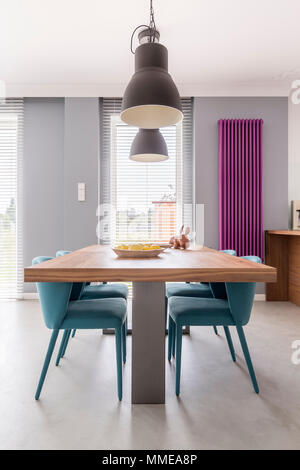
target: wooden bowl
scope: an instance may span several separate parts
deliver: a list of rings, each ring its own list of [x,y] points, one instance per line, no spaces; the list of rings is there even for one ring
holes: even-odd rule
[[[162,253],[166,248],[155,249],[151,250],[127,250],[115,248],[111,249],[116,253],[118,257],[123,258],[152,258],[156,257]]]
[[[157,242],[157,243],[155,242],[151,244],[158,245],[162,248],[167,249],[167,248],[171,248],[173,246],[169,243],[165,243],[163,242],[161,243]]]

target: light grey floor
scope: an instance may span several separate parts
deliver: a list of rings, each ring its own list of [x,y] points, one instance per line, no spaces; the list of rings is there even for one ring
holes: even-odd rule
[[[237,353],[237,364],[232,363],[222,330],[220,337],[216,337],[211,328],[193,328],[191,337],[183,336],[182,396],[177,400],[174,391],[174,365],[167,364],[166,405],[130,405],[130,360],[131,338],[128,338],[129,359],[124,369],[124,398],[121,404],[117,401],[114,336],[104,336],[97,331],[80,332],[70,342],[66,357],[57,368],[52,360],[39,403],[34,400],[34,393],[48,341],[50,332],[44,327],[38,302],[34,301],[0,302],[0,449],[300,449],[300,367],[291,363],[291,342],[300,338],[300,309],[291,303],[274,303],[256,302],[250,324],[245,329],[261,391],[260,396],[254,395],[236,335],[233,331],[233,338]]]

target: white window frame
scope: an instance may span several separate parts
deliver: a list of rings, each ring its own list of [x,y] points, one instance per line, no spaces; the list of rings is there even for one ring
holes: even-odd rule
[[[117,201],[117,141],[116,132],[117,126],[122,125],[126,126],[118,114],[112,114],[110,122],[110,133],[111,139],[110,156],[110,199],[112,208],[110,212],[110,236],[111,240],[116,240],[116,223]],[[178,232],[182,225],[183,217],[182,185],[182,167],[183,163],[182,140],[182,124],[180,123],[175,126],[176,128],[176,175],[175,179],[176,183],[176,231]]]

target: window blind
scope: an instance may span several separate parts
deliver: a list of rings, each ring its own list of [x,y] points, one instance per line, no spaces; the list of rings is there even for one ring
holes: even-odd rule
[[[120,120],[121,98],[100,98],[100,166],[99,185],[100,191],[99,228],[98,233],[99,243],[108,244],[142,241],[165,242],[177,231],[182,223],[189,226],[193,229],[194,222],[193,211],[193,195],[194,191],[193,174],[193,98],[182,98],[182,104],[184,119],[181,124],[160,129],[166,141],[168,147],[169,159],[163,162],[151,163],[132,162],[129,158],[129,149],[138,129],[125,124]]]
[[[21,206],[22,184],[23,129],[23,99],[7,99],[2,103],[0,103],[0,298],[17,298],[22,296],[23,288],[22,228],[22,215]]]

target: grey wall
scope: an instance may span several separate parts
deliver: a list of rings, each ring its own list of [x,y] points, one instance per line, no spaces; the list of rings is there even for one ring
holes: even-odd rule
[[[64,248],[72,250],[77,249],[87,245],[97,243],[96,230],[97,219],[96,214],[98,195],[98,171],[99,137],[99,100],[95,98],[65,98],[65,124],[64,169]],[[83,202],[77,202],[77,184],[83,181],[86,185],[86,200]]]
[[[204,215],[204,239],[207,246],[218,248],[218,128],[217,123],[220,118],[260,118],[264,120],[263,131],[263,209],[264,229],[288,229],[288,98],[283,97],[249,98],[236,97],[216,98],[195,98],[194,112],[195,116],[195,187],[196,203],[205,204]]]
[[[63,200],[64,196],[63,187],[64,130],[64,99],[24,99],[24,171],[23,202],[24,238],[23,245],[25,266],[30,265],[33,257],[40,255],[53,255],[58,247],[63,246]],[[31,292],[35,290],[35,286],[24,282],[24,292]]]
[[[24,225],[24,266],[30,265],[33,257],[40,255],[47,255],[54,256],[58,249],[76,249],[96,242],[97,175],[98,171],[99,125],[98,98],[70,98],[66,99],[48,98],[26,98],[25,102],[24,117],[24,197],[23,201]],[[77,182],[86,182],[86,202],[77,202]],[[35,285],[24,283],[24,292],[35,292]]]
[[[99,134],[98,98],[35,99],[27,98],[25,102],[24,125],[24,265],[30,265],[33,257],[39,255],[54,255],[57,249],[75,249],[96,242],[96,222]],[[218,249],[218,142],[217,121],[221,118],[263,118],[264,125],[264,229],[288,228],[288,98],[195,98],[195,185],[196,203],[205,203],[205,244]],[[77,182],[86,182],[86,202],[77,202]],[[25,283],[25,292],[33,292],[33,286]]]

